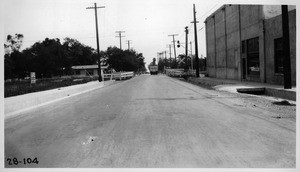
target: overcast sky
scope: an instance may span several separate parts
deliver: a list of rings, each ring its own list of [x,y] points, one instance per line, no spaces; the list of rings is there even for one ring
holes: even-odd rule
[[[199,56],[202,55],[206,56],[205,43],[205,28],[201,29],[204,25],[205,18],[226,2],[222,1],[208,0],[111,0],[5,0],[4,5],[4,35],[19,33],[24,34],[24,40],[22,49],[28,48],[36,42],[44,40],[46,37],[51,38],[58,38],[62,40],[66,37],[75,38],[84,44],[92,47],[96,49],[95,22],[95,18],[94,10],[87,10],[86,7],[93,6],[95,2],[100,6],[106,6],[98,10],[98,18],[100,45],[100,50],[105,50],[110,46],[115,46],[119,47],[119,38],[116,37],[116,31],[125,31],[122,41],[122,49],[127,49],[126,40],[131,40],[131,47],[140,53],[143,53],[148,65],[153,57],[157,57],[157,52],[166,51],[170,52],[166,44],[171,44],[172,38],[167,35],[172,34],[180,34],[174,38],[184,43],[185,39],[184,27],[188,25],[190,30],[189,41],[194,42],[193,25],[190,23],[193,19],[193,3],[196,3],[197,19],[199,22],[197,26],[198,36]],[[176,48],[177,54],[184,53],[184,48]],[[275,0],[270,2],[279,3],[284,1]],[[229,2],[237,3],[240,1],[230,1]],[[193,53],[195,48],[193,43]],[[174,56],[172,48],[172,58]],[[250,3],[253,1],[245,1]]]

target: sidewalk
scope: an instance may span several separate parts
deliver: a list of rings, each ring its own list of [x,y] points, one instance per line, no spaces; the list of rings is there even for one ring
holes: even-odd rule
[[[200,78],[189,78],[188,81],[192,83],[202,85],[208,87],[210,87],[217,90],[225,91],[234,93],[238,93],[236,89],[243,89],[247,88],[251,89],[258,88],[264,88],[265,90],[265,95],[268,96],[276,97],[280,98],[285,99],[296,101],[296,86],[291,89],[285,89],[284,90],[283,85],[275,85],[264,83],[249,82],[245,81],[230,80],[211,78],[207,77],[204,77]]]
[[[104,86],[112,84],[115,81],[113,80],[109,81],[106,81],[102,82],[94,81],[83,84],[81,84],[65,87],[58,88],[50,90],[31,93],[12,97],[5,98],[4,101],[4,108],[5,118],[8,118],[16,115],[24,111],[28,110],[58,101],[67,98],[88,92],[97,89],[104,87]]]

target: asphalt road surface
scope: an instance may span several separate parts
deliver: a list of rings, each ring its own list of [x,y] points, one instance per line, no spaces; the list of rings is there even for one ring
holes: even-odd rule
[[[133,167],[166,167],[170,168],[177,167],[197,167],[201,168],[212,167],[267,168],[296,168],[296,126],[295,120],[271,118],[268,110],[260,108],[250,108],[244,105],[239,96],[206,89],[175,79],[160,75],[154,76],[142,75],[129,80],[117,82],[112,85],[28,111],[16,117],[5,120],[5,167],[9,168],[28,167],[118,167],[122,168]],[[38,160],[38,164],[31,162],[31,165],[26,161],[29,158]],[[22,162],[24,158],[27,163]]]

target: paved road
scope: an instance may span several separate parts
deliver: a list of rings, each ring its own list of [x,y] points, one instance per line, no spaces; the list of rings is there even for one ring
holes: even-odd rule
[[[280,120],[268,117],[268,112],[261,109],[248,108],[240,104],[239,97],[201,88],[194,85],[161,75],[156,76],[142,75],[126,81],[118,82],[113,85],[29,111],[17,117],[5,121],[5,159],[15,157],[19,159],[37,157],[39,164],[23,165],[8,165],[8,161],[4,161],[6,167],[147,167],[240,167],[244,168],[259,167],[295,167],[296,132],[295,122],[287,119]]]

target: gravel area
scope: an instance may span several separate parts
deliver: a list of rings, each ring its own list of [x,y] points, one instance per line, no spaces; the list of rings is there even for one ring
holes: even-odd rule
[[[236,97],[236,99],[228,99],[228,101],[234,101],[235,105],[237,106],[249,108],[254,109],[259,109],[270,112],[267,114],[263,114],[270,118],[278,119],[278,120],[282,119],[286,119],[294,121],[296,121],[296,103],[295,101],[287,100],[279,98],[274,97],[257,95],[238,93],[234,90],[239,86],[235,84],[230,85],[226,85],[227,88],[223,90],[219,90],[220,86],[226,83],[220,82],[215,82],[205,83],[205,81],[199,82],[195,82],[191,80],[186,80],[179,78],[178,77],[179,80],[188,82],[210,90],[213,89],[216,91],[219,97]]]

